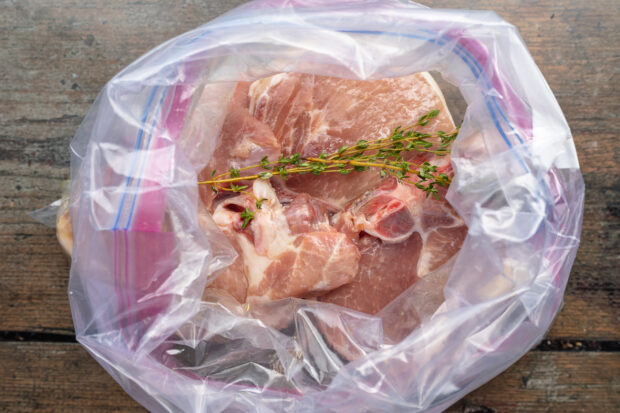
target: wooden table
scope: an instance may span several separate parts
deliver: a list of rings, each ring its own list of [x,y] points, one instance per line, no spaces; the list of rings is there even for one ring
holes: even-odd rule
[[[0,337],[0,411],[142,411],[139,407],[75,341],[67,296],[69,263],[56,242],[53,230],[31,221],[25,213],[58,199],[69,170],[69,142],[98,92],[112,76],[147,50],[224,12],[243,1],[175,1],[147,0],[130,2],[91,0],[16,1],[4,0],[0,2]],[[428,2],[437,7],[493,9],[517,26],[559,101],[572,128],[587,189],[582,241],[567,289],[564,307],[542,344],[501,375],[453,406],[449,412],[620,411],[620,344],[618,287],[620,207],[620,126],[618,120],[620,96],[620,14],[617,0],[449,0]]]

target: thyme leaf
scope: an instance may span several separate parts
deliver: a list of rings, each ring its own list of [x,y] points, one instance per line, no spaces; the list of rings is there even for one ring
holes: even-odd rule
[[[396,126],[388,137],[371,140],[360,139],[353,145],[344,145],[332,153],[321,152],[319,156],[304,158],[297,152],[288,156],[280,155],[276,161],[270,161],[267,156],[263,157],[258,164],[237,169],[231,166],[229,172],[218,175],[216,170],[212,170],[208,180],[199,182],[199,184],[208,184],[215,193],[222,191],[241,192],[251,195],[255,198],[257,209],[261,209],[263,202],[267,199],[259,199],[246,190],[249,186],[236,184],[242,181],[249,181],[257,179],[267,180],[277,175],[286,180],[290,175],[307,174],[319,175],[332,172],[346,175],[355,172],[364,172],[377,168],[382,178],[393,176],[401,182],[410,184],[423,191],[427,197],[432,196],[439,200],[438,187],[448,187],[452,178],[445,173],[437,171],[437,166],[426,162],[419,164],[403,160],[404,153],[414,151],[444,156],[450,154],[450,146],[458,136],[458,128],[452,132],[439,131],[435,134],[423,133],[415,128],[427,125],[440,114],[440,110],[432,110],[419,118],[413,126],[406,127]],[[247,208],[241,214],[243,230],[254,218],[254,213]],[[263,170],[249,174],[245,171],[258,168]]]

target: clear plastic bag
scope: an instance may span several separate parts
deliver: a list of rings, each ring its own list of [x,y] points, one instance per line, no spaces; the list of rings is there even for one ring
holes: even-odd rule
[[[491,12],[428,9],[412,3],[393,1],[266,0],[248,3],[147,53],[112,79],[99,95],[72,142],[70,210],[74,239],[69,295],[78,340],[132,397],[152,411],[339,411],[440,411],[507,368],[541,339],[558,311],[580,236],[584,188],[570,131],[556,100],[514,27]],[[410,288],[375,317],[316,301],[290,299],[249,307],[202,295],[213,274],[233,262],[236,253],[199,206],[196,175],[208,162],[235,83],[283,72],[300,72],[360,79],[392,77],[435,69],[460,89],[468,105],[464,121],[451,155],[455,177],[446,196],[470,228],[463,247],[455,258]],[[189,122],[200,98],[211,103],[201,106],[200,122]]]

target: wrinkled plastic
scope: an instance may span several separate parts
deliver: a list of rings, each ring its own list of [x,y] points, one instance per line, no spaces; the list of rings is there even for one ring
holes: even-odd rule
[[[251,2],[155,48],[114,77],[102,90],[72,142],[70,209],[74,239],[69,295],[78,340],[132,397],[152,411],[241,412],[314,411],[440,411],[507,368],[542,338],[559,308],[580,237],[584,188],[570,131],[558,104],[515,28],[491,12],[427,9],[411,3],[392,1],[266,1]],[[290,299],[255,306],[237,305],[217,296],[201,296],[216,272],[235,260],[235,252],[198,204],[197,174],[208,162],[235,83],[289,71],[362,79],[401,76],[434,69],[460,88],[468,106],[451,158],[456,175],[446,196],[470,228],[462,250],[455,258],[410,288],[375,317],[320,302]],[[192,116],[194,105],[200,98],[213,102],[197,123]]]

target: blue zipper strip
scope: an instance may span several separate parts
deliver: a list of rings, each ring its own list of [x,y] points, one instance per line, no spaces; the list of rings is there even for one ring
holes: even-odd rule
[[[138,197],[137,191],[139,188],[142,180],[142,176],[146,165],[148,161],[148,151],[156,124],[159,119],[157,115],[161,108],[169,86],[166,86],[163,90],[157,106],[155,110],[154,118],[151,126],[145,149],[145,157],[144,161],[141,166],[138,176],[139,176],[136,186],[136,193],[134,194],[130,209],[127,223],[124,229],[128,230],[132,221],[134,208]]]
[[[117,230],[121,215],[124,205],[128,187],[134,170],[137,159],[138,154],[138,150],[141,145],[144,132],[144,126],[148,117],[150,110],[151,105],[157,90],[158,90],[159,86],[155,86],[152,91],[147,101],[147,104],[142,117],[140,129],[138,133],[131,164],[129,173],[126,179],[124,188],[116,218],[113,226],[111,230]]]

